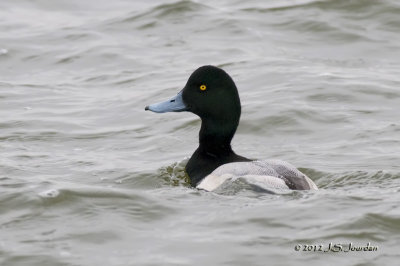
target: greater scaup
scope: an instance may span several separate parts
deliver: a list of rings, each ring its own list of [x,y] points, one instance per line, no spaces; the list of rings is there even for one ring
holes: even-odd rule
[[[174,97],[166,101],[146,106],[144,110],[149,110],[157,113],[189,111],[199,116],[202,122],[199,134],[199,146],[188,162],[185,169],[190,178],[192,186],[210,191],[215,189],[226,181],[244,177],[249,183],[270,191],[277,189],[308,190],[317,188],[313,181],[287,162],[276,160],[252,160],[236,154],[231,147],[231,141],[238,126],[241,113],[241,106],[238,91],[232,78],[223,70],[214,66],[202,66],[193,72],[184,88]]]

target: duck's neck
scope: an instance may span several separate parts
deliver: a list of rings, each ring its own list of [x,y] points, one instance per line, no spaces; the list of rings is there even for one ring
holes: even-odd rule
[[[231,141],[234,135],[238,125],[239,119],[235,119],[233,120],[228,118],[223,120],[216,120],[202,119],[201,128],[199,134],[199,149],[203,152],[213,155],[223,156],[233,153],[231,146]]]
[[[201,180],[221,165],[232,162],[246,161],[250,161],[250,160],[234,153],[231,147],[231,141],[235,133],[239,120],[239,116],[230,121],[228,117],[222,121],[203,119],[199,135],[199,146],[188,162],[185,169],[190,178],[192,186],[196,186]]]

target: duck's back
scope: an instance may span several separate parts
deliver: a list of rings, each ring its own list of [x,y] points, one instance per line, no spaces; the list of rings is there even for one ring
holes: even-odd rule
[[[278,160],[263,160],[261,161],[239,162],[230,163],[222,165],[215,170],[201,181],[197,188],[204,189],[210,191],[214,190],[228,180],[242,178],[251,183],[266,189],[271,188],[271,190],[278,189],[305,190],[313,190],[318,189],[312,180],[298,170],[292,165],[284,161]]]

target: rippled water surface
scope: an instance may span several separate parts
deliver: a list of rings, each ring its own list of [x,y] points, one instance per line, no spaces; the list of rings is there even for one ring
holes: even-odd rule
[[[194,1],[154,0],[150,1],[2,0],[0,7],[0,265],[363,265],[395,265],[399,259],[400,233],[399,187],[400,183],[400,3],[396,0],[342,0],[320,1],[305,0],[259,1],[254,0]],[[190,113],[155,114],[143,111],[145,105],[169,98],[180,90],[193,70],[207,63],[224,68],[236,81],[242,101],[242,117],[233,145],[237,153],[252,158],[275,158],[289,161],[310,176],[321,189],[315,192],[295,192],[283,195],[260,194],[241,187],[217,193],[199,191],[189,186],[183,170],[187,159],[196,148],[200,120]],[[303,251],[304,245],[350,244],[376,246],[379,250],[342,252]],[[297,244],[303,245],[300,251],[294,250]]]

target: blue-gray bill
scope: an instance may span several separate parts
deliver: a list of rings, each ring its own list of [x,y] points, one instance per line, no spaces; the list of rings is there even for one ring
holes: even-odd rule
[[[149,110],[157,113],[174,112],[179,112],[188,110],[187,106],[184,102],[182,96],[182,91],[181,91],[174,97],[166,101],[149,105],[145,107],[145,110]]]

